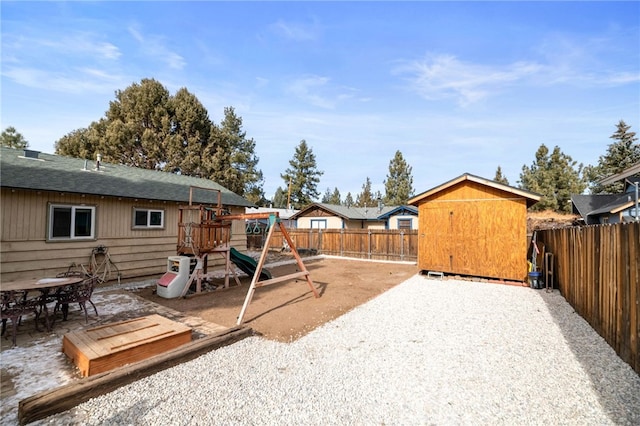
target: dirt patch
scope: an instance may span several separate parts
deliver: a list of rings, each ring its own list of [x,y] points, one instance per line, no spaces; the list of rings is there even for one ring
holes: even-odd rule
[[[549,229],[561,228],[580,225],[580,216],[572,214],[562,214],[548,210],[538,212],[528,212],[527,217],[527,231],[530,235],[534,231]]]
[[[266,338],[283,342],[293,341],[325,323],[334,319],[373,298],[407,279],[418,272],[417,265],[394,263],[387,263],[327,258],[303,259],[309,274],[321,297],[315,298],[305,279],[291,280],[263,287],[257,288],[244,317],[244,324]],[[251,280],[247,275],[239,274],[242,286],[233,285],[226,289],[222,288],[223,280],[213,280],[213,284],[218,285],[219,289],[185,298],[167,299],[157,296],[153,287],[141,289],[138,295],[156,303],[214,323],[229,327],[235,325],[249,288]],[[296,263],[268,268],[274,278],[300,271]]]

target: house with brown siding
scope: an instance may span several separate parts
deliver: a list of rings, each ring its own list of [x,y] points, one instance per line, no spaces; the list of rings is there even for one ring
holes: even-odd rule
[[[243,214],[246,207],[254,207],[251,202],[210,180],[113,164],[107,164],[27,150],[19,150],[2,147],[0,151],[1,228],[0,245],[0,282],[51,276],[66,271],[71,264],[88,265],[92,250],[103,245],[124,279],[159,274],[166,271],[167,257],[176,255],[178,228],[178,206],[190,204],[215,205],[220,190],[222,205],[232,214]],[[245,221],[233,221],[231,245],[241,251],[246,249]]]
[[[409,203],[418,207],[419,232],[418,251],[418,266],[420,270],[464,275],[521,281],[526,281],[528,273],[527,253],[530,243],[527,237],[526,225],[527,209],[541,199],[540,195],[476,176],[467,173],[424,192],[409,200]]]

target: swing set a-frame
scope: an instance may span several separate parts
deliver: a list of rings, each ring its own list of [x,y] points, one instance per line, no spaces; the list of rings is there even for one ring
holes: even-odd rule
[[[277,212],[260,213],[228,214],[223,210],[220,191],[207,188],[190,187],[189,206],[178,206],[178,244],[177,249],[178,255],[184,255],[195,256],[197,260],[196,266],[185,286],[182,294],[183,298],[193,282],[197,281],[196,292],[201,292],[200,281],[204,276],[203,272],[206,268],[206,259],[209,253],[220,253],[225,259],[225,287],[228,286],[229,277],[232,273],[237,282],[237,278],[230,265],[232,261],[231,250],[231,225],[234,220],[249,220],[268,219],[268,231],[260,257],[255,267],[252,280],[237,320],[237,326],[242,324],[246,311],[250,304],[256,289],[262,287],[304,277],[315,298],[320,296],[310,277],[310,274],[303,262],[286,228],[281,221]],[[277,227],[282,234],[296,261],[299,271],[279,277],[272,277],[268,274],[262,274],[272,238]],[[192,202],[193,188],[217,191],[217,203],[214,207],[194,206]],[[265,275],[270,278],[261,280]]]

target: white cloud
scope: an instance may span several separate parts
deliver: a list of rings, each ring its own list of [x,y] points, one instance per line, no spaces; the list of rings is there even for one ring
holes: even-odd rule
[[[357,89],[349,87],[332,85],[330,78],[324,76],[310,75],[294,79],[285,87],[286,92],[311,105],[325,109],[334,109],[341,103],[354,99],[359,102],[368,102],[371,98],[363,97],[356,97]]]
[[[81,74],[73,73],[47,71],[34,68],[24,67],[11,67],[3,71],[3,75],[18,84],[27,87],[59,92],[79,94],[86,93],[105,93],[112,92],[117,85],[122,85],[125,79],[120,76],[107,73],[99,70],[87,68],[80,69]]]
[[[287,39],[298,41],[305,41],[314,40],[318,38],[319,29],[317,23],[310,24],[306,24],[295,22],[286,22],[280,19],[268,27],[276,34]]]
[[[150,35],[152,36],[145,36],[133,26],[129,26],[128,30],[132,37],[139,43],[140,47],[145,54],[158,60],[164,62],[171,68],[179,70],[183,69],[186,64],[185,59],[179,54],[173,51],[165,45],[161,37]]]
[[[309,76],[294,80],[287,88],[287,91],[297,97],[315,106],[323,108],[330,109],[335,106],[335,102],[321,95],[320,92],[326,86],[330,78],[318,76]]]
[[[439,55],[405,63],[393,70],[394,74],[408,74],[413,89],[426,99],[430,100],[448,98],[455,98],[462,105],[466,105],[476,102],[485,98],[495,91],[499,90],[505,85],[512,84],[540,72],[544,68],[537,63],[517,62],[501,68],[500,67],[469,63],[461,61],[452,55]]]

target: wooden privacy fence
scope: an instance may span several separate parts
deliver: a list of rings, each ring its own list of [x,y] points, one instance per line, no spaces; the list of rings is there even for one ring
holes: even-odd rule
[[[640,374],[640,261],[640,222],[633,223],[564,228],[539,231],[538,238],[554,256],[554,273],[556,285],[565,298],[574,308],[608,343],[624,361]]]
[[[418,230],[412,230],[323,229],[288,229],[291,238],[298,250],[312,250],[320,254],[379,260],[406,261],[416,261],[418,248]],[[283,249],[284,239],[281,233],[275,229],[270,245],[270,249]],[[259,249],[255,236],[251,236],[250,245]]]

